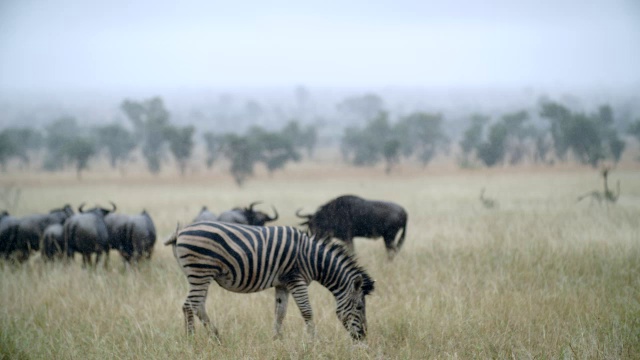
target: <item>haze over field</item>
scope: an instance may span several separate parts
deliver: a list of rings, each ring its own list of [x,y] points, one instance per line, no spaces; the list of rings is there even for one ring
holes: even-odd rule
[[[134,2],[118,0],[103,3],[72,0],[36,1],[8,0],[0,4],[0,91],[30,90],[51,91],[192,88],[325,86],[332,87],[431,86],[540,86],[613,87],[639,85],[640,77],[637,61],[640,57],[640,5],[634,0],[556,1],[449,1],[318,2],[313,4],[290,1],[235,3],[215,1],[192,1],[170,4],[147,0]]]

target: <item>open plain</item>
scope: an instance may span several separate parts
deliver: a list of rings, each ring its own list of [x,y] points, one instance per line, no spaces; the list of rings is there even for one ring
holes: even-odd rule
[[[260,172],[241,189],[221,173],[201,171],[183,178],[166,173],[159,176],[131,173],[88,172],[80,182],[72,172],[59,174],[16,172],[3,175],[0,184],[4,189],[20,189],[19,199],[10,213],[17,215],[44,212],[69,202],[72,206],[115,203],[121,213],[137,213],[146,208],[154,220],[159,233],[153,257],[136,271],[126,271],[118,254],[112,250],[109,269],[82,270],[78,256],[73,264],[46,264],[36,254],[24,265],[0,264],[0,359],[188,359],[290,359],[557,358],[636,358],[640,352],[640,171],[636,168],[612,170],[609,184],[621,181],[621,195],[615,204],[608,205],[585,199],[577,203],[577,196],[603,187],[598,171],[586,167],[472,170],[401,168],[387,176],[380,168],[362,169],[302,163],[270,176]],[[273,342],[274,290],[249,295],[230,293],[212,284],[207,304],[209,314],[221,332],[221,343],[209,338],[198,321],[194,338],[186,338],[181,307],[188,285],[169,249],[161,244],[175,229],[177,223],[186,224],[206,205],[215,212],[261,200],[260,209],[269,213],[271,204],[281,213],[276,225],[297,225],[296,210],[302,208],[308,213],[330,199],[345,193],[398,202],[409,214],[407,241],[393,263],[387,260],[382,240],[355,239],[355,247],[360,262],[376,280],[376,290],[367,300],[368,336],[364,345],[355,346],[335,316],[335,301],[328,291],[316,283],[309,290],[317,328],[317,338],[308,340],[298,308],[290,301],[282,340]],[[496,208],[484,208],[478,196],[485,187],[485,196],[498,202]]]

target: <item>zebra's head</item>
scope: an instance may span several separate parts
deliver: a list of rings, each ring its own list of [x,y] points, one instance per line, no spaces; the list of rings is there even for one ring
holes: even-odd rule
[[[365,296],[372,292],[374,288],[374,281],[365,273],[357,273],[352,279],[347,286],[346,290],[342,297],[338,300],[338,304],[336,312],[337,316],[353,339],[359,341],[364,340],[367,334],[366,307]]]

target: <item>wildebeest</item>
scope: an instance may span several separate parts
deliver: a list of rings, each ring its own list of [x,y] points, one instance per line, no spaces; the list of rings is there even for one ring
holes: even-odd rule
[[[199,214],[194,218],[193,222],[208,221],[214,221],[218,220],[218,216],[215,215],[215,214],[208,210],[207,206],[203,206]]]
[[[306,215],[301,215],[299,210],[295,213],[299,217],[307,220],[299,225],[307,225],[310,232],[320,238],[327,237],[332,237],[342,240],[353,252],[353,237],[379,238],[383,236],[389,260],[393,259],[402,246],[406,235],[407,214],[403,207],[391,202],[370,200],[351,195],[344,195],[330,201],[319,208],[314,214]],[[402,231],[396,243],[395,239],[399,231]]]
[[[217,221],[241,224],[245,225],[264,226],[266,222],[271,222],[278,219],[278,213],[274,206],[271,206],[275,214],[273,218],[263,212],[253,210],[253,207],[262,202],[253,202],[246,208],[236,208],[222,213],[218,216]]]
[[[151,218],[144,209],[140,215],[131,215],[111,213],[104,217],[109,234],[109,241],[111,248],[118,250],[126,264],[136,264],[142,259],[150,259],[156,239],[156,230],[153,222]]]
[[[2,211],[0,214],[0,258],[6,259],[10,258],[14,250],[15,244],[15,234],[17,231],[17,226],[13,226],[18,223],[18,218],[12,216],[6,211]]]
[[[40,247],[40,241],[46,227],[50,225],[64,223],[66,219],[73,215],[73,209],[68,204],[61,208],[52,210],[47,214],[37,214],[25,216],[12,221],[0,231],[0,237],[4,246],[5,257],[10,257],[19,262],[23,262],[28,259],[32,250],[37,251]]]
[[[52,224],[47,227],[44,231],[42,236],[41,245],[41,249],[40,249],[42,257],[45,261],[52,261],[58,259],[62,259],[65,253],[64,248],[64,233],[62,224]]]
[[[64,238],[66,253],[69,258],[73,258],[74,253],[78,252],[82,254],[83,262],[83,267],[92,265],[91,255],[96,252],[96,259],[95,264],[97,265],[103,252],[106,252],[104,266],[108,267],[109,249],[109,235],[104,218],[107,214],[116,210],[116,205],[111,203],[113,209],[109,210],[101,207],[97,207],[87,210],[83,210],[84,204],[79,207],[79,213],[74,215],[67,220],[64,225]]]

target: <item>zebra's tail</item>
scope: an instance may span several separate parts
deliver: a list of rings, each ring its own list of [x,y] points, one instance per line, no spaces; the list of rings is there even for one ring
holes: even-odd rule
[[[164,244],[165,246],[172,245],[172,251],[177,260],[176,246],[178,234],[180,230],[180,225],[178,222],[174,233],[166,240],[165,239]]]
[[[175,246],[177,241],[177,237],[180,230],[180,224],[178,223],[175,231],[168,239],[164,241],[164,245],[166,246],[171,245]]]

